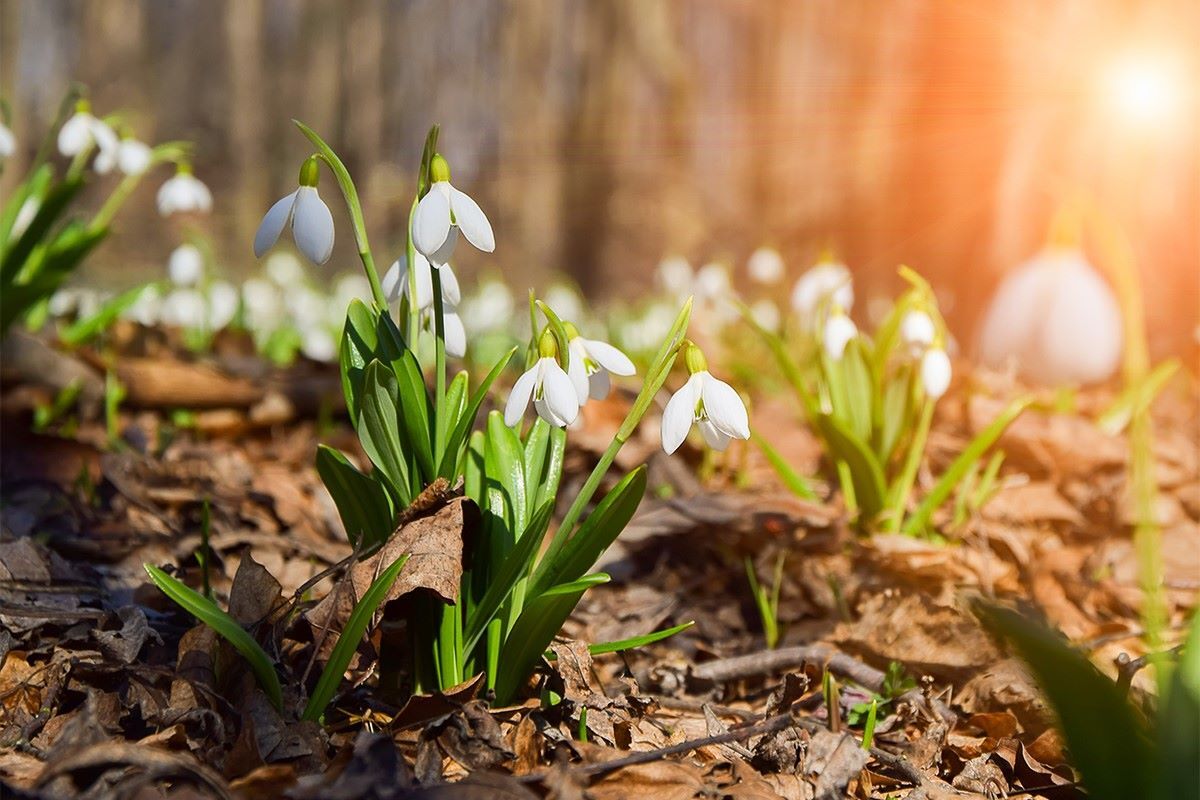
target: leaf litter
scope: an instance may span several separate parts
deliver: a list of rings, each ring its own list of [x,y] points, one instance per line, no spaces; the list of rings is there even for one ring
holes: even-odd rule
[[[422,501],[375,554],[354,553],[311,464],[317,440],[355,454],[353,435],[338,426],[319,432],[311,417],[321,392],[336,397],[336,379],[309,367],[262,377],[174,360],[171,370],[143,370],[131,359],[122,448],[106,453],[97,421],[85,418],[72,436],[14,434],[3,449],[3,526],[0,530],[0,780],[15,797],[542,798],[817,798],[1082,797],[1049,709],[1025,667],[985,633],[968,609],[970,597],[999,597],[1053,623],[1111,676],[1142,653],[1124,437],[1105,434],[1079,414],[1028,412],[1003,435],[1004,479],[993,503],[970,515],[949,546],[897,536],[854,537],[839,499],[811,502],[784,494],[757,453],[733,454],[741,476],[722,471],[702,486],[646,441],[627,450],[649,463],[656,492],[601,563],[615,583],[588,594],[566,626],[522,704],[495,708],[478,676],[447,692],[414,696],[385,681],[410,596],[457,602],[464,538],[478,534],[478,510],[447,486]],[[1170,628],[1177,635],[1200,587],[1200,469],[1195,412],[1164,394],[1157,450]],[[143,561],[166,566],[190,586],[209,589],[277,661],[286,696],[282,713],[271,706],[236,651],[152,590],[139,567]],[[383,567],[410,556],[351,664],[325,725],[299,721],[299,709],[350,610]],[[1004,403],[978,396],[939,408],[930,447],[935,474]],[[785,552],[778,612],[780,647],[766,651],[756,607],[740,563],[747,556],[764,576]],[[568,461],[580,479],[624,401],[618,396],[592,410]],[[756,424],[788,429],[777,446],[797,463],[815,463],[819,448],[783,407],[763,406]],[[698,624],[671,639],[636,650],[592,656],[587,643],[619,640],[690,620]],[[5,431],[28,431],[31,389],[22,381],[4,391]],[[225,422],[180,429],[163,409],[184,406],[225,413]],[[860,714],[873,700],[879,711],[872,746],[864,750]],[[1136,673],[1130,690],[1145,698],[1152,686]],[[825,672],[838,685],[833,717]],[[907,681],[889,689],[889,670]]]

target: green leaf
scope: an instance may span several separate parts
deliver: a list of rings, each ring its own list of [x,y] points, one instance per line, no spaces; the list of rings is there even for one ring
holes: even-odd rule
[[[410,480],[411,474],[405,456],[400,446],[400,435],[398,427],[398,390],[395,376],[390,369],[377,360],[373,360],[367,365],[364,376],[358,432],[364,451],[387,480],[388,484],[405,507],[412,501],[413,494]]]
[[[762,437],[756,433],[752,435],[753,442],[758,446],[787,488],[797,496],[807,500],[816,501],[820,500],[806,479],[802,476],[785,460],[781,454]]]
[[[75,322],[59,332],[59,340],[70,347],[79,346],[89,341],[108,329],[121,314],[133,305],[151,285],[147,284],[130,289],[104,303],[98,311],[86,318]]]
[[[367,363],[376,357],[378,342],[375,314],[361,300],[355,299],[349,304],[340,347],[340,361],[343,390],[349,416],[353,425],[358,425],[364,371]]]
[[[990,425],[978,434],[955,460],[904,524],[903,533],[910,535],[917,535],[926,529],[933,514],[947,499],[961,480],[969,473],[975,464],[998,439],[1012,422],[1031,405],[1034,399],[1030,395],[1014,399],[997,417]]]
[[[646,486],[646,468],[643,464],[625,476],[604,498],[553,558],[543,558],[532,578],[529,596],[539,595],[551,586],[576,580],[592,567],[601,554],[608,548],[626,526],[642,500]]]
[[[451,431],[447,439],[446,450],[437,474],[449,480],[457,474],[463,446],[471,432],[479,410],[492,384],[508,364],[518,348],[514,347],[498,361],[469,399],[455,426]]]
[[[33,218],[16,242],[11,244],[0,260],[0,285],[7,288],[20,280],[28,282],[32,276],[24,274],[28,259],[37,245],[56,241],[49,238],[50,229],[65,211],[84,185],[83,177],[79,176],[69,180],[65,180],[53,186],[46,195]]]
[[[558,350],[558,360],[563,370],[567,370],[569,366],[570,355],[569,348],[569,339],[562,321],[554,311],[543,301],[537,300],[536,305],[546,317],[557,344]],[[537,332],[535,328],[534,335],[535,347],[537,339]]]
[[[18,185],[0,209],[0,257],[7,250],[10,243],[10,237],[16,218],[28,199],[33,196],[40,203],[45,194],[53,176],[52,168],[47,164],[42,164],[25,181]]]
[[[1162,755],[1161,773],[1164,780],[1163,797],[1175,800],[1197,800],[1200,796],[1200,781],[1196,780],[1200,772],[1200,727],[1200,613],[1193,612],[1189,634],[1165,696],[1159,700],[1159,744]]]
[[[526,486],[538,486],[535,503],[540,504],[555,500],[562,475],[563,462],[565,457],[565,452],[567,433],[565,428],[552,427],[549,433],[550,442],[548,456],[543,467],[539,478]]]
[[[383,602],[409,557],[406,553],[382,571],[356,604],[323,670],[302,714],[302,720],[318,721],[339,685],[352,658],[371,620],[379,606]]]
[[[453,430],[466,407],[469,378],[467,371],[460,370],[449,383],[447,387],[446,402],[447,426],[448,430]]]
[[[511,594],[517,583],[529,573],[529,569],[548,528],[553,510],[553,503],[545,503],[534,515],[529,524],[488,584],[488,588],[468,619],[464,635],[463,652],[471,652],[498,611]]]
[[[689,621],[679,625],[650,633],[621,640],[593,644],[588,647],[590,654],[594,656],[636,649],[668,638],[693,626],[695,621]],[[549,660],[556,660],[553,651],[547,651],[543,656]]]
[[[281,686],[271,659],[254,638],[231,616],[210,600],[157,567],[147,563],[143,565],[150,578],[164,594],[201,622],[207,625],[229,642],[248,662],[261,687],[277,710],[282,710],[282,695]]]
[[[882,468],[877,459],[864,442],[847,429],[835,418],[823,414],[816,417],[816,423],[831,453],[847,464],[851,479],[855,498],[866,519],[870,520],[882,510],[886,501],[886,487]]]
[[[1088,659],[1070,647],[1057,633],[1010,610],[978,601],[973,609],[990,631],[1010,641],[1029,666],[1057,715],[1073,764],[1078,767],[1090,797],[1096,800],[1126,800],[1154,795],[1148,789],[1155,784],[1155,755],[1144,723],[1115,684],[1097,670]]]
[[[322,444],[317,447],[316,468],[324,484],[335,502],[351,544],[357,547],[361,540],[369,550],[386,540],[392,531],[394,519],[394,513],[386,491],[377,480],[360,472],[341,452]]]
[[[502,705],[513,699],[550,643],[585,592],[591,587],[609,582],[609,575],[598,573],[573,582],[553,587],[528,601],[505,641],[499,661],[503,665],[496,680],[497,702]]]
[[[503,416],[496,410],[489,414],[486,430],[485,455],[485,473],[492,492],[500,492],[505,512],[500,515],[506,522],[511,531],[523,530],[528,521],[527,498],[525,481],[523,448],[515,432],[504,424]]]

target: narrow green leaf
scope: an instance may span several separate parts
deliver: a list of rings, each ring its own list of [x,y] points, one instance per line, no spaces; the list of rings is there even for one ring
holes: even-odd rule
[[[510,361],[517,349],[514,347],[496,363],[477,389],[472,394],[457,422],[447,439],[446,450],[441,463],[438,474],[449,479],[457,474],[462,449],[474,425],[478,411],[493,383]]]
[[[946,500],[972,467],[999,438],[1011,423],[1032,404],[1034,398],[1027,396],[1014,399],[990,425],[978,434],[948,468],[904,525],[903,532],[909,535],[917,535],[926,529],[933,514]]]
[[[362,473],[340,452],[320,443],[316,458],[316,469],[337,507],[351,544],[357,547],[361,540],[367,550],[373,549],[387,539],[392,531],[394,514],[386,491],[376,479]]]
[[[754,443],[758,446],[787,488],[794,494],[806,500],[818,501],[819,499],[805,478],[798,473],[774,447],[755,432],[752,436]]]
[[[886,485],[881,465],[865,443],[848,430],[836,419],[828,415],[818,415],[816,423],[832,454],[846,463],[850,476],[856,502],[868,521],[874,518],[884,507],[886,500]]]
[[[486,429],[485,460],[486,476],[493,489],[501,492],[506,512],[503,516],[511,531],[523,530],[528,521],[527,492],[524,477],[524,465],[523,448],[514,431],[504,424],[503,416],[496,410],[489,414]]]
[[[591,587],[609,582],[609,575],[600,573],[569,583],[553,587],[528,601],[523,611],[504,642],[498,663],[502,665],[496,678],[497,702],[502,705],[512,700],[525,682],[538,661],[586,591]]]
[[[590,654],[594,656],[636,649],[668,638],[693,626],[695,621],[689,621],[678,625],[651,633],[620,640],[593,644],[588,647]],[[549,660],[556,660],[553,651],[546,651],[543,656]]]
[[[210,600],[157,567],[147,563],[143,565],[150,578],[163,593],[185,610],[224,638],[247,660],[261,687],[276,710],[282,710],[282,695],[281,686],[271,659],[254,638],[231,616]]]
[[[302,714],[302,719],[316,721],[320,719],[338,687],[353,656],[374,614],[385,598],[409,558],[407,553],[395,561],[380,573],[355,606],[323,670]]]
[[[108,329],[121,314],[133,305],[151,285],[145,284],[128,290],[107,301],[94,313],[88,317],[77,321],[62,329],[58,335],[60,341],[71,347],[79,346],[89,341]]]
[[[1073,763],[1082,772],[1083,782],[1093,800],[1126,800],[1130,798],[1155,796],[1150,789],[1155,783],[1155,755],[1145,725],[1115,684],[1097,670],[1087,658],[1073,649],[1055,632],[1003,607],[977,602],[973,610],[991,631],[1007,639],[1030,668],[1055,711]]]
[[[1200,772],[1200,727],[1200,613],[1193,612],[1190,631],[1164,697],[1159,700],[1158,738],[1162,754],[1161,773],[1164,779],[1163,798],[1174,800],[1198,800],[1200,796],[1200,781],[1196,780]],[[1162,661],[1156,667],[1162,669]]]
[[[643,498],[646,485],[646,466],[642,465],[630,472],[608,493],[556,555],[552,557],[548,554],[539,564],[531,580],[529,596],[536,596],[546,591],[552,586],[576,580],[592,567],[601,554],[609,547],[629,522]]]
[[[372,360],[365,369],[358,432],[364,450],[387,480],[389,485],[404,505],[410,504],[412,498],[409,466],[400,445],[400,435],[398,427],[398,389],[395,376],[390,369],[377,360]]]

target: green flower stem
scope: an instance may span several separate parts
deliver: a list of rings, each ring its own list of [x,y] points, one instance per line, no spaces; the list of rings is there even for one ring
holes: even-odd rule
[[[97,231],[107,227],[133,191],[141,181],[142,174],[135,174],[125,176],[106,200],[89,225],[90,231]]]
[[[387,311],[387,302],[369,245],[361,203],[354,183],[341,159],[318,134],[300,121],[292,120],[317,149],[319,157],[327,164],[333,173],[342,191],[346,205],[352,220],[358,252],[370,283],[377,310]]]
[[[935,404],[932,400],[926,398],[918,426],[909,447],[902,471],[892,489],[892,509],[884,523],[885,530],[893,533],[899,531],[903,520],[908,498],[913,486],[931,426]]]
[[[444,319],[444,305],[440,269],[431,265],[431,279],[434,303],[434,316],[436,343],[435,356],[435,417],[434,464],[440,464],[445,450],[446,428],[446,361]],[[415,269],[409,271],[415,273]]]
[[[647,380],[613,440],[603,454],[572,503],[541,561],[551,563],[568,540],[583,511],[591,500],[604,476],[622,447],[631,436],[665,382],[677,358],[690,316],[693,301],[689,298],[659,351],[649,371]]]

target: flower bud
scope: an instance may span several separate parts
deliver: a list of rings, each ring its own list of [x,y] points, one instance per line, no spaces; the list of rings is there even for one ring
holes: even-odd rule
[[[685,344],[684,356],[685,364],[690,374],[695,374],[708,371],[708,367],[706,359],[701,349],[693,343],[689,341]]]
[[[538,343],[539,358],[557,358],[558,352],[558,346],[556,337],[550,327],[546,325],[541,334]]]
[[[952,370],[951,363],[945,351],[940,348],[932,348],[926,352],[921,361],[921,381],[926,394],[931,399],[936,400],[942,396],[948,388],[952,377]]]
[[[924,348],[929,346],[933,343],[936,332],[934,323],[929,314],[922,310],[915,309],[907,312],[902,319],[900,327],[901,337],[906,344],[919,348]]]
[[[318,185],[319,177],[319,163],[316,155],[312,155],[305,160],[300,169],[298,182],[300,186],[315,187]]]
[[[431,183],[446,182],[450,181],[451,177],[450,167],[446,159],[440,153],[436,153],[431,160],[430,169],[430,173]]]
[[[828,357],[836,361],[841,359],[849,342],[858,335],[857,327],[851,319],[839,310],[826,322],[823,334],[823,344]]]

